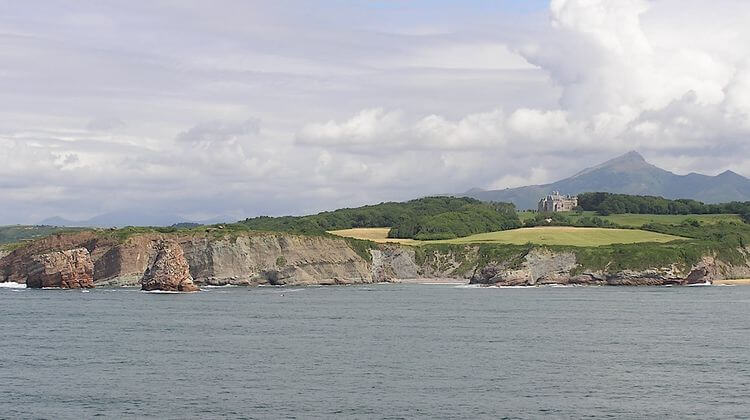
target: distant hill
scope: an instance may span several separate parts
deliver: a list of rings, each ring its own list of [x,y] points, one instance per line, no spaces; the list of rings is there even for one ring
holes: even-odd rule
[[[10,244],[18,242],[36,239],[59,233],[71,232],[79,229],[50,226],[43,226],[39,225],[35,226],[13,225],[7,226],[0,226],[0,245]]]
[[[750,180],[732,171],[726,171],[716,176],[710,176],[694,173],[686,175],[678,175],[650,164],[638,152],[632,151],[599,165],[584,170],[568,178],[550,184],[536,185],[500,190],[487,190],[473,189],[458,195],[470,197],[485,201],[497,201],[512,202],[520,209],[535,209],[540,198],[554,191],[559,191],[564,194],[578,194],[584,192],[607,192],[628,194],[661,196],[667,198],[688,198],[710,203],[750,200]]]
[[[229,216],[221,216],[206,220],[198,221],[188,220],[177,215],[165,213],[145,211],[119,211],[102,214],[86,220],[71,220],[60,217],[53,217],[45,219],[39,222],[40,225],[67,227],[113,227],[136,226],[146,226],[199,225],[204,224],[227,223],[235,221],[235,219]]]

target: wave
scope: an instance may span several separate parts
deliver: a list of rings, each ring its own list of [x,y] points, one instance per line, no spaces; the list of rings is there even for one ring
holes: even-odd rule
[[[690,287],[697,287],[712,286],[712,283],[709,281],[707,281],[703,283],[689,284],[686,286]]]
[[[239,285],[227,284],[225,285],[205,285],[200,288],[203,289],[210,289],[227,288],[231,288],[240,287]]]
[[[493,285],[471,284],[464,284],[460,285],[452,286],[455,288],[479,289],[488,289],[486,288],[495,289],[529,289],[536,288],[539,286],[523,286],[519,285],[515,286],[503,286]]]
[[[196,293],[194,292],[188,292],[174,291],[154,290],[146,291],[148,290],[141,290],[142,293],[157,294],[187,294]]]
[[[468,285],[464,282],[421,282],[419,283],[416,284],[425,285]]]
[[[0,288],[21,289],[27,288],[26,284],[21,283],[9,282],[4,282],[0,283]]]

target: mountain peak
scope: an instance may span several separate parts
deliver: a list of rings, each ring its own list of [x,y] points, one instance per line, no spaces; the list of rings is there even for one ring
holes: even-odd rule
[[[731,179],[729,178],[745,180],[746,178],[743,176],[735,172],[730,170],[727,170],[716,176],[723,179]]]
[[[633,161],[646,162],[645,158],[639,153],[636,150],[632,150],[628,152],[613,160],[626,160]]]
[[[572,176],[572,178],[575,178],[583,176],[599,170],[604,170],[618,172],[625,172],[640,171],[657,168],[647,162],[642,155],[635,151],[631,151],[593,167],[587,168]]]

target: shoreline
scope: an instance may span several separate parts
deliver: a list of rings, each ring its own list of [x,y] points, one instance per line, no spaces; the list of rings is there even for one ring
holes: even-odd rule
[[[412,284],[435,285],[465,285],[471,282],[467,279],[445,278],[415,278],[411,279],[393,279],[395,280],[386,283],[407,284]]]
[[[713,285],[750,285],[750,278],[746,278],[748,279],[733,279],[717,280],[713,281]]]

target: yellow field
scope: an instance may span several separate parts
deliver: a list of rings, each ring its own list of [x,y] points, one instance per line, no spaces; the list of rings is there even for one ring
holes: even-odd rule
[[[633,229],[612,229],[568,227],[534,227],[478,234],[455,239],[434,241],[420,241],[409,239],[391,239],[386,237],[390,228],[365,228],[331,231],[330,233],[341,236],[370,240],[376,242],[396,242],[411,245],[419,245],[435,243],[463,244],[480,243],[493,243],[516,244],[534,243],[548,245],[595,246],[623,243],[656,242],[661,243],[684,239],[680,237]]]
[[[411,245],[416,245],[422,243],[422,241],[418,241],[411,239],[388,238],[387,235],[391,228],[389,227],[382,228],[357,228],[329,231],[328,233],[339,236],[368,240],[379,243],[399,243]]]

